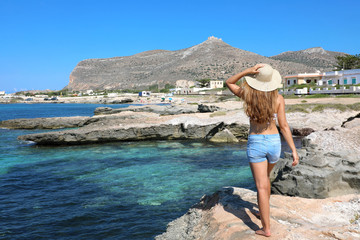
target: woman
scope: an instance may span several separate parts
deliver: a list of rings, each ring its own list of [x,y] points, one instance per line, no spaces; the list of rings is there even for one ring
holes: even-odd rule
[[[292,166],[298,165],[299,159],[288,123],[285,116],[285,103],[283,97],[278,93],[277,89],[280,85],[281,79],[279,72],[267,64],[258,64],[253,67],[247,69],[229,78],[226,83],[230,90],[244,101],[244,111],[250,119],[250,128],[247,149],[247,154],[253,176],[257,190],[257,197],[261,221],[263,228],[256,231],[256,234],[262,235],[267,237],[271,236],[270,227],[270,207],[269,203],[271,190],[269,176],[271,171],[280,157],[281,145],[280,137],[276,125],[277,118],[281,132],[289,146],[292,152],[293,160]],[[241,86],[236,85],[236,82],[244,76],[245,80]]]

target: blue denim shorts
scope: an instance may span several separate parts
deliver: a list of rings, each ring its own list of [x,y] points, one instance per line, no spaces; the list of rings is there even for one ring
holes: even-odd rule
[[[273,164],[275,163],[279,160],[281,151],[281,145],[280,134],[260,135],[254,134],[256,135],[249,135],[248,139],[247,148],[247,155],[249,162],[254,163],[262,162],[268,160],[269,163]]]

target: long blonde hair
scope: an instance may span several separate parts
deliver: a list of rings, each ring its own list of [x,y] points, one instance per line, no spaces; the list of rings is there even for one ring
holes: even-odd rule
[[[251,121],[254,121],[258,123],[269,123],[273,120],[276,110],[278,91],[277,89],[267,92],[257,90],[249,86],[247,82],[243,80],[242,86],[241,84],[242,90],[240,96],[244,103],[244,110],[246,115],[250,117]]]

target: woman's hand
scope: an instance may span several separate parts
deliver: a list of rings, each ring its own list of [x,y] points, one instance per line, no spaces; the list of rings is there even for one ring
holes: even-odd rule
[[[295,151],[292,153],[293,159],[293,161],[292,166],[296,166],[299,162],[299,157],[297,153],[297,151]]]
[[[248,75],[252,75],[256,74],[260,72],[259,69],[262,67],[264,67],[264,64],[256,64],[256,65],[250,68],[246,69],[246,71]]]
[[[259,73],[259,70],[257,70],[265,65],[263,64],[258,64],[254,66],[232,76],[228,79],[226,80],[226,84],[230,91],[241,98],[241,94],[242,90],[241,87],[237,86],[236,83],[238,80],[247,75],[253,75]]]

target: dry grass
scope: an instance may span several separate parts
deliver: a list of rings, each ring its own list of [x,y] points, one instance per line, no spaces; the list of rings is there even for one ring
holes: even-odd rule
[[[225,116],[227,113],[224,111],[217,111],[213,112],[213,113],[209,115],[210,117]]]
[[[360,103],[356,103],[352,104],[302,104],[286,105],[286,109],[285,109],[287,113],[294,112],[301,112],[305,113],[314,112],[322,112],[326,109],[333,109],[338,110],[342,112],[347,111],[360,111]]]

